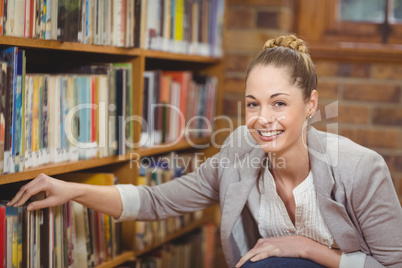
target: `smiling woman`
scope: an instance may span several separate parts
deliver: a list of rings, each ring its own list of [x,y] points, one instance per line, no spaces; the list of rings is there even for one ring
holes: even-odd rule
[[[267,41],[262,52],[250,63],[246,73],[246,90],[245,94],[246,114],[246,124],[250,134],[267,155],[270,163],[276,162],[279,158],[287,164],[281,167],[271,164],[262,172],[257,183],[259,191],[255,191],[248,199],[248,207],[257,225],[261,237],[253,248],[241,252],[242,257],[235,267],[282,267],[288,265],[300,267],[365,267],[369,267],[378,261],[385,265],[400,265],[402,250],[401,243],[391,239],[382,244],[369,243],[380,239],[375,233],[376,225],[367,221],[375,215],[379,215],[383,218],[392,218],[393,223],[389,227],[395,230],[402,222],[401,212],[384,162],[377,154],[372,160],[372,164],[380,165],[386,175],[378,174],[388,186],[382,190],[392,195],[392,202],[397,215],[393,217],[387,212],[377,209],[383,201],[378,194],[369,210],[374,214],[363,212],[358,201],[351,207],[351,199],[364,193],[364,189],[354,188],[353,184],[364,179],[372,179],[378,171],[370,167],[373,177],[360,178],[357,174],[358,166],[362,164],[367,167],[371,163],[363,160],[366,156],[374,153],[339,136],[321,133],[308,126],[308,120],[316,112],[318,101],[316,72],[305,43],[295,36],[291,35]],[[339,225],[353,223],[360,236],[360,244],[353,251],[342,246],[349,238],[334,228],[329,220],[332,216]],[[326,150],[321,152],[321,159],[326,165],[320,165],[313,156],[313,148],[326,143]],[[339,213],[334,205],[327,206],[328,199],[345,208],[348,213]],[[391,248],[396,249],[386,259],[380,256]],[[328,198],[322,202],[318,195],[324,189]],[[372,194],[383,187],[374,187],[366,190]],[[347,194],[346,199],[336,200],[340,193]],[[341,156],[346,161],[333,161]],[[332,176],[321,168],[330,169]],[[339,176],[347,170],[348,176]],[[338,219],[346,216],[347,222]],[[321,188],[328,183],[329,189]],[[365,204],[369,200],[359,199]],[[388,229],[388,236],[393,236]],[[346,189],[349,184],[352,190]],[[383,221],[379,219],[378,226]],[[275,256],[280,258],[268,258]]]
[[[42,175],[25,185],[8,205],[21,205],[32,195],[45,190],[47,198],[30,204],[29,209],[36,209],[63,203],[70,199],[75,200],[87,206],[112,215],[119,220],[159,220],[208,207],[217,203],[221,205],[222,216],[221,229],[221,241],[228,267],[286,267],[290,265],[297,267],[402,267],[402,211],[385,162],[379,154],[340,136],[315,130],[309,123],[309,118],[316,112],[318,100],[316,72],[304,41],[291,35],[267,41],[262,52],[250,64],[247,70],[246,91],[246,126],[239,127],[227,139],[220,152],[209,159],[194,172],[161,185],[152,187],[146,186],[120,185],[107,187],[93,187],[64,182]]]

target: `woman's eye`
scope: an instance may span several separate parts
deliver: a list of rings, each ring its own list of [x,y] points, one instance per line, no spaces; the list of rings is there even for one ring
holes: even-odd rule
[[[249,104],[248,102],[247,107],[252,108],[256,107],[257,105],[257,103],[253,102],[250,103]]]
[[[283,106],[287,106],[285,105],[287,104],[281,101],[277,101],[279,102],[275,102],[274,105],[275,106],[279,107]]]

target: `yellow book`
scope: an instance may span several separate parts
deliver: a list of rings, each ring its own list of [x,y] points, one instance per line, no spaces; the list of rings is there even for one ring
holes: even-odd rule
[[[35,153],[39,151],[39,108],[40,104],[39,97],[39,76],[35,75],[33,79],[34,83],[33,84],[33,102],[32,123],[32,152]]]
[[[106,261],[107,261],[111,260],[112,254],[112,247],[111,232],[110,219],[109,221],[110,216],[105,214],[103,214],[104,228],[104,239],[105,251],[105,255]]]
[[[174,32],[175,40],[179,41],[184,39],[184,23],[183,25],[184,17],[184,0],[176,0],[176,4],[175,21],[175,34]]]
[[[72,182],[82,183],[94,185],[114,185],[114,181],[115,177],[113,173],[90,173],[76,172],[78,173],[61,174],[56,176],[57,178],[65,180]]]
[[[13,268],[17,268],[18,266],[18,219],[16,216],[12,224],[12,266]]]

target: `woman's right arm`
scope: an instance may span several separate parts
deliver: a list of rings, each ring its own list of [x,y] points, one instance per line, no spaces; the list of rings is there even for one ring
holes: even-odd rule
[[[68,182],[55,179],[41,173],[38,177],[20,188],[20,189],[11,201],[6,205],[11,206],[21,206],[32,196],[41,192],[45,192],[46,199],[35,201],[29,204],[27,208],[29,210],[33,210],[60,205],[72,200],[90,208],[112,216],[115,218],[119,218],[122,212],[122,203],[119,191],[115,186],[101,186]]]

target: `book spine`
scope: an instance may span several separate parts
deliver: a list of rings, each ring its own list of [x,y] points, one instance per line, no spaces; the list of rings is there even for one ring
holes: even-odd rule
[[[24,17],[25,18],[24,25],[24,37],[30,37],[30,16],[31,18],[30,14],[31,10],[30,6],[31,2],[32,1],[28,0],[24,2],[26,3],[25,4]]]

